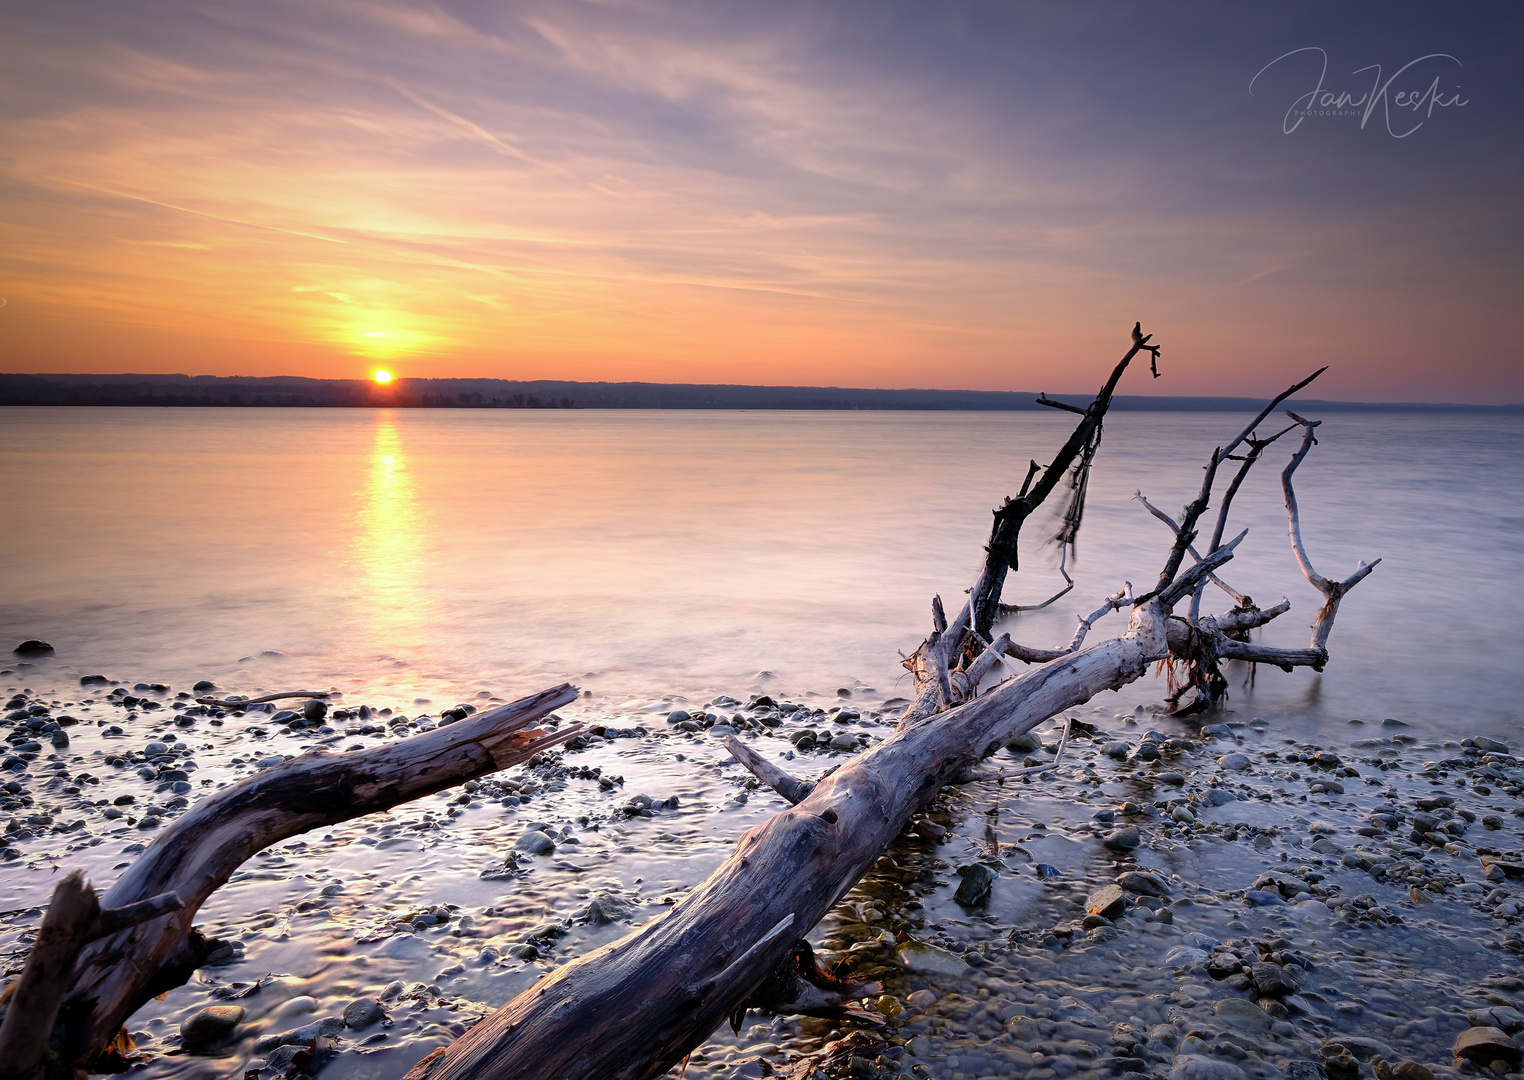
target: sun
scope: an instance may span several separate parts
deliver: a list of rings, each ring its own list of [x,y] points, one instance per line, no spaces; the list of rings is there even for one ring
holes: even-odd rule
[[[386,384],[392,381],[392,374],[388,371],[383,369],[379,369],[374,372],[373,377],[374,381],[379,384]]]

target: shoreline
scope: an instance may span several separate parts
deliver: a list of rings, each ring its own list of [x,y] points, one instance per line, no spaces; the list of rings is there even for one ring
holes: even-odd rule
[[[1050,763],[1058,729],[997,754],[970,782],[945,792],[809,937],[826,959],[850,959],[858,976],[884,981],[885,994],[864,1005],[883,1025],[749,1013],[738,1037],[723,1027],[687,1064],[690,1077],[761,1076],[814,1054],[828,1075],[908,1076],[1094,1079],[1132,1073],[1190,1080],[1379,1077],[1407,1060],[1444,1076],[1456,1041],[1484,1014],[1510,1025],[1524,993],[1519,979],[1524,767],[1495,739],[1437,740],[1399,722],[1353,723],[1311,745],[1230,713],[1199,729],[1140,710],[1119,715],[1094,705],[1068,714],[1081,722],[1056,773],[1018,779],[1016,769]],[[150,1078],[286,1074],[300,1049],[317,1047],[327,1080],[390,1080],[559,963],[621,936],[699,884],[743,830],[782,808],[719,745],[732,731],[809,777],[888,732],[892,703],[861,686],[838,700],[716,697],[698,706],[675,694],[641,703],[583,699],[560,714],[595,726],[576,746],[406,806],[279,843],[252,859],[206,905],[196,922],[235,945],[220,961],[128,1022]],[[14,969],[59,869],[85,868],[102,888],[194,798],[311,746],[368,745],[450,720],[342,699],[324,709],[216,710],[187,700],[198,691],[93,681],[68,695],[8,692],[3,881],[0,950]],[[228,1001],[245,1012],[221,1047],[187,1046],[180,1025]],[[988,895],[965,907],[958,887],[987,879]]]

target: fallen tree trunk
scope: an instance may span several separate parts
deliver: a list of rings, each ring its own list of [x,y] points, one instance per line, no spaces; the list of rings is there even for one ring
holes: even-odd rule
[[[30,1080],[38,1067],[37,1055],[50,1044],[54,1055],[49,1075],[72,1076],[74,1066],[98,1069],[128,1016],[153,996],[184,983],[205,958],[207,943],[191,926],[200,906],[254,853],[280,840],[320,827],[381,811],[510,766],[579,734],[580,724],[552,733],[529,729],[535,721],[576,699],[577,689],[565,684],[432,731],[354,753],[331,754],[319,749],[248,777],[199,803],[162,832],[104,896],[100,915],[70,917],[68,933],[47,935],[52,949],[32,952],[27,963],[73,971],[60,1009],[54,996],[50,1038],[39,1038],[34,1026],[12,1019],[22,1003],[14,999],[0,1025],[0,1061],[18,1080]],[[47,913],[87,909],[96,903],[92,892],[80,882],[88,900],[66,878]],[[147,920],[127,927],[111,910],[140,912]],[[61,959],[60,941],[71,942],[76,958]],[[149,911],[165,894],[173,894],[176,904]],[[66,986],[55,977],[45,984],[62,991]],[[91,925],[102,931],[92,941]]]
[[[1014,568],[1019,527],[1067,473],[1073,493],[1057,541],[1071,545],[1081,518],[1087,475],[1113,391],[1130,360],[1140,351],[1159,352],[1135,326],[1132,346],[1088,409],[1059,405],[1083,419],[1035,486],[1035,463],[1018,497],[997,510],[983,570],[958,618],[949,625],[939,598],[933,602],[933,632],[907,661],[918,690],[893,736],[809,786],[735,740],[728,742],[737,759],[794,805],[742,835],[733,854],[681,903],[628,936],[562,967],[510,1001],[454,1043],[421,1060],[405,1080],[647,1080],[665,1073],[747,1003],[810,928],[855,884],[917,811],[973,764],[1057,713],[1140,678],[1156,660],[1215,663],[1215,648],[1288,609],[1287,603],[1265,611],[1246,606],[1215,619],[1174,618],[1170,610],[1210,581],[1244,537],[1221,543],[1222,514],[1208,554],[1181,570],[1211,497],[1217,466],[1291,390],[1280,396],[1233,442],[1212,452],[1200,496],[1186,507],[1154,590],[1135,599],[1128,585],[1082,621],[1066,649],[1034,651],[991,636],[1007,571]],[[980,681],[1005,655],[1043,652],[1040,665],[977,697]],[[1085,648],[1084,638],[1096,620],[1129,607],[1129,629],[1119,637]],[[1273,650],[1274,662],[1291,665],[1326,661],[1326,626],[1308,650]],[[1284,474],[1294,545],[1302,556],[1290,476],[1306,452],[1306,444]],[[1324,592],[1329,623],[1342,585],[1315,579],[1304,559],[1309,579]]]
[[[740,1005],[794,944],[854,885],[922,805],[966,768],[1055,713],[1143,675],[1151,663],[1166,655],[1163,608],[1152,604],[1136,612],[1130,633],[1037,669],[956,710],[903,726],[884,742],[818,782],[807,798],[742,836],[734,852],[701,886],[667,913],[624,938],[559,969],[482,1021],[458,1041],[419,1063],[407,1080],[603,1080],[657,1077],[682,1059]]]

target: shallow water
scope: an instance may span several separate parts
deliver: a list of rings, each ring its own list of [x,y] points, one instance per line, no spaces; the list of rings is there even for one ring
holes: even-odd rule
[[[69,724],[70,745],[27,757],[3,808],[10,861],[0,863],[0,956],[17,965],[61,866],[107,886],[156,833],[142,818],[172,819],[203,794],[320,742],[343,748],[395,737],[349,717],[290,733],[266,715],[179,717],[191,681],[212,678],[228,693],[337,688],[336,707],[367,705],[424,728],[456,701],[484,706],[567,678],[589,692],[561,715],[607,726],[619,735],[494,779],[284,843],[254,859],[202,909],[199,925],[242,949],[130,1019],[146,1078],[276,1076],[262,1040],[339,1013],[351,999],[386,994],[390,1025],[343,1032],[322,1077],[391,1080],[544,973],[662,913],[725,858],[739,833],[781,809],[708,735],[668,728],[671,709],[757,716],[714,695],[769,693],[811,709],[746,733],[777,754],[796,753],[779,737],[805,726],[887,736],[903,684],[895,655],[920,641],[932,592],[953,600],[973,575],[988,516],[1026,456],[1046,456],[1066,431],[1062,418],[1021,414],[806,414],[7,410],[0,417],[0,462],[9,517],[0,554],[0,636],[48,638],[58,654],[8,665],[0,684]],[[1519,852],[1524,772],[1510,759],[1462,758],[1459,736],[1520,737],[1512,684],[1521,620],[1497,587],[1524,570],[1516,519],[1524,477],[1517,421],[1335,415],[1298,481],[1309,548],[1324,573],[1347,573],[1358,557],[1385,559],[1340,611],[1327,674],[1233,671],[1232,731],[1203,741],[1193,728],[1135,709],[1163,692],[1152,679],[1075,712],[1136,750],[1146,728],[1192,739],[1157,762],[1115,763],[1082,738],[1060,771],[1019,783],[1020,755],[1002,754],[908,831],[810,938],[886,984],[883,1075],[1102,1079],[1136,1060],[1160,1076],[1199,1054],[1261,1080],[1292,1076],[1341,1036],[1374,1038],[1441,1071],[1469,1010],[1518,991],[1519,885],[1483,878],[1479,852]],[[1094,479],[1074,594],[1016,624],[1017,639],[1045,645],[1069,638],[1075,612],[1126,581],[1151,582],[1167,538],[1129,496],[1138,487],[1171,512],[1195,492],[1203,450],[1236,432],[1242,417],[1122,414],[1109,423]],[[1250,940],[1313,958],[1306,1010],[1270,1028],[1218,1016],[1214,1003],[1246,994],[1170,950]],[[1294,575],[1273,467],[1249,482],[1235,520],[1254,532],[1228,577],[1262,601],[1288,593],[1296,607],[1265,640],[1301,645],[1315,594]],[[761,1075],[867,1024],[750,1013],[738,1036],[724,1028],[688,1062],[689,1078]],[[1370,811],[1411,805],[1437,787],[1499,823],[1427,846],[1366,822]],[[1108,937],[1074,925],[1091,890],[1136,867],[1170,880],[1169,924],[1135,906]],[[236,1038],[213,1053],[185,1053],[177,1029],[190,1014],[258,985]],[[1317,903],[1247,904],[1246,892],[1267,868],[1319,875]],[[937,945],[965,960],[957,975],[909,971],[884,931]],[[1285,758],[1315,743],[1354,766],[1340,793],[1309,786],[1327,773]],[[998,874],[989,901],[970,909],[954,902],[955,869],[975,861]],[[514,842],[538,821],[556,838],[556,852],[502,872]],[[1101,847],[1103,811],[1143,827],[1144,845],[1123,856]],[[1022,602],[1047,595],[1057,574],[1035,550],[1011,589]],[[163,740],[184,784],[138,774],[148,741]],[[78,678],[101,671],[160,708],[124,707]],[[628,906],[623,920],[596,926],[582,915],[600,893]],[[789,765],[809,777],[842,759],[818,750]],[[679,804],[634,817],[623,807],[637,793]],[[1310,849],[1321,835],[1374,871]],[[1253,759],[1243,774],[1215,763],[1235,747]],[[1199,802],[1215,786],[1243,796],[1216,808]],[[844,701],[863,715],[838,724],[824,710]]]

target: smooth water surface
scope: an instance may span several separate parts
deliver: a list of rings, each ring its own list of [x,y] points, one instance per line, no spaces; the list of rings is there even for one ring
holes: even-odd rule
[[[897,661],[928,632],[934,592],[955,610],[976,572],[991,508],[1018,487],[1028,458],[1048,459],[1070,429],[1064,414],[17,408],[0,410],[0,643],[44,637],[58,653],[16,673],[27,685],[65,685],[90,672],[183,685],[207,677],[234,691],[330,688],[447,703],[483,687],[505,695],[568,679],[603,696],[738,693],[758,683],[789,694],[866,684],[885,698],[909,686]],[[1391,715],[1449,732],[1515,728],[1520,720],[1514,684],[1524,620],[1510,592],[1524,574],[1524,424],[1513,418],[1330,414],[1298,479],[1307,545],[1320,572],[1343,577],[1362,559],[1384,561],[1340,610],[1327,673],[1259,671],[1252,691],[1235,675],[1231,708],[1317,724]],[[1137,489],[1174,515],[1197,488],[1206,454],[1238,432],[1244,415],[1122,412],[1109,418],[1095,469],[1072,594],[1011,626],[1017,640],[1047,647],[1068,639],[1077,614],[1129,581],[1141,592],[1155,579],[1170,537],[1131,497]],[[1290,555],[1278,478],[1292,437],[1273,448],[1238,498],[1232,525],[1252,532],[1224,576],[1264,604],[1289,596],[1294,609],[1263,633],[1267,642],[1301,646],[1319,601]],[[1034,603],[1060,584],[1042,516],[1029,524],[1023,569],[1007,586],[1007,602]],[[1149,677],[1115,698],[1118,707],[1159,700],[1163,684]],[[1092,633],[1120,629],[1117,615]]]

